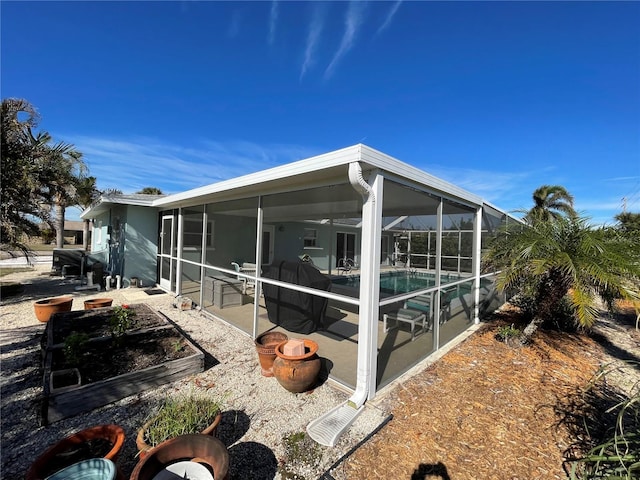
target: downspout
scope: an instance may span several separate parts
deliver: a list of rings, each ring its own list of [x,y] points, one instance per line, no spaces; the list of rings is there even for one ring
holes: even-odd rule
[[[358,162],[351,162],[349,166],[349,180],[354,189],[363,196],[362,229],[360,303],[358,329],[357,377],[355,391],[349,399],[308,424],[306,429],[311,438],[323,445],[331,447],[335,446],[339,438],[361,412],[364,408],[365,401],[375,396],[375,385],[377,352],[377,331],[379,300],[379,274],[381,205],[375,200],[382,197],[383,177],[375,174],[372,187],[363,179],[361,167]]]
[[[369,322],[363,327],[359,327],[359,338],[357,354],[357,367],[356,388],[348,403],[354,408],[358,408],[362,406],[368,398],[370,386],[372,365],[371,362],[371,351],[372,349]],[[353,188],[362,195],[363,201],[363,217],[364,215],[364,205],[368,202],[375,206],[376,198],[374,192],[363,176],[361,167],[358,162],[353,162],[349,164],[349,180]],[[361,316],[364,308],[365,322],[369,319],[365,318],[371,314],[371,292],[363,292],[366,287],[365,282],[361,279],[366,277],[361,270],[360,297],[362,303],[363,298],[367,304],[363,306],[361,303],[359,312]],[[363,225],[362,242],[367,242],[370,235],[365,235],[364,229],[366,229],[365,225],[369,223],[364,219]],[[361,265],[369,270],[373,267],[365,261],[360,261]]]

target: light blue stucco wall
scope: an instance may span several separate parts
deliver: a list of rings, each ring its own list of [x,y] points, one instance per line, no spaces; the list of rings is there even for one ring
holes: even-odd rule
[[[124,251],[122,271],[124,287],[128,286],[132,276],[139,278],[144,286],[152,286],[156,283],[157,261],[158,213],[154,208],[135,206],[127,206],[126,221],[124,225]]]

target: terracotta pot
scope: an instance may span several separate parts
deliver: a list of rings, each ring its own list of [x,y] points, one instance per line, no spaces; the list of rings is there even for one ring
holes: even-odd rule
[[[145,423],[138,431],[136,439],[136,444],[139,451],[140,456],[143,457],[147,455],[145,454],[153,448],[153,447],[145,442],[145,434],[146,430],[150,424],[154,421],[153,417],[152,419]],[[222,417],[222,412],[219,412],[212,423],[199,434],[213,437],[215,434]]]
[[[84,301],[84,309],[86,310],[98,308],[108,307],[112,305],[113,299],[111,298],[97,298]]]
[[[138,463],[130,476],[130,480],[151,480],[168,466],[180,460],[190,460],[202,464],[212,471],[215,480],[225,480],[229,478],[229,456],[225,445],[217,438],[200,434],[187,434],[165,441],[149,451]]]
[[[48,322],[50,318],[54,313],[71,311],[73,299],[71,296],[62,296],[60,297],[56,297],[39,300],[34,302],[34,309],[36,317],[40,322]]]
[[[79,456],[89,451],[88,442],[105,440],[111,445],[111,449],[102,457],[110,460],[115,463],[124,443],[125,437],[124,430],[118,425],[101,425],[83,430],[65,438],[49,448],[35,460],[27,472],[26,480],[38,480],[43,479],[66,467],[83,460]]]
[[[279,344],[288,340],[288,336],[281,332],[264,332],[255,339],[255,344],[261,368],[261,375],[268,377],[273,377],[273,370],[272,372],[273,363],[276,357],[275,351],[275,347]]]
[[[299,393],[306,391],[316,383],[321,366],[320,358],[316,355],[318,348],[317,343],[309,339],[304,339],[305,353],[299,356],[288,356],[283,354],[283,348],[287,341],[278,344],[275,349],[276,358],[273,364],[273,374],[281,385],[290,392]]]

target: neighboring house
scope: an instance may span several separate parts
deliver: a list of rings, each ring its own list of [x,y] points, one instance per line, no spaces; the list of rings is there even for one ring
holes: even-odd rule
[[[79,221],[65,220],[63,235],[64,243],[68,245],[83,245],[84,221]],[[42,223],[38,226],[43,234],[46,230],[50,230],[51,226],[47,223]],[[55,232],[51,233],[55,241]],[[37,240],[42,241],[42,238]],[[31,240],[35,241],[36,239]]]
[[[503,300],[493,288],[492,274],[482,273],[481,252],[501,224],[517,220],[472,193],[364,145],[357,145],[319,156],[172,195],[154,198],[137,195],[105,197],[81,215],[94,220],[93,252],[103,251],[110,275],[120,275],[126,287],[133,276],[189,299],[200,309],[226,321],[254,338],[261,332],[275,328],[270,289],[292,298],[310,296],[315,303],[319,298],[325,305],[306,336],[319,343],[322,356],[330,361],[329,378],[352,390],[354,395],[333,421],[343,424],[368,399],[374,398],[377,391],[480,321],[482,315],[497,308]],[[331,281],[329,291],[280,276],[285,262],[312,265]],[[302,304],[285,306],[296,314],[308,313]],[[332,422],[331,411],[325,421]]]

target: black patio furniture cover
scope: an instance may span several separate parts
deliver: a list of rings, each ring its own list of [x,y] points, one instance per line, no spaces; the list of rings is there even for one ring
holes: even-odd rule
[[[270,322],[292,332],[307,334],[314,332],[319,329],[324,329],[324,318],[327,306],[327,299],[318,296],[271,285],[264,283],[263,289],[268,316]],[[267,269],[263,267],[263,277],[317,289],[329,291],[331,284],[331,280],[320,272],[313,266],[306,262],[298,261],[275,261]]]

